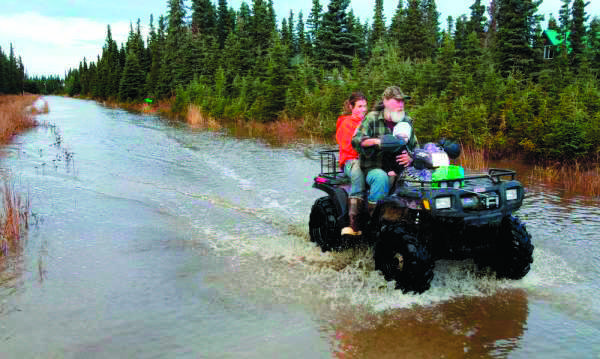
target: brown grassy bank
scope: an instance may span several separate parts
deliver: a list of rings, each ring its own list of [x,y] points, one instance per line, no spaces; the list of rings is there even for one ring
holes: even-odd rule
[[[29,205],[28,196],[23,197],[15,192],[13,187],[6,178],[1,178],[2,183],[0,191],[2,205],[0,208],[0,260],[10,253],[18,250],[21,241],[28,226]],[[9,143],[15,135],[35,126],[36,122],[34,118],[35,113],[48,112],[47,102],[40,107],[33,106],[39,96],[29,95],[17,96],[19,95],[2,95],[0,98],[0,145],[5,145]]]
[[[4,145],[10,142],[13,136],[37,125],[33,116],[39,111],[33,106],[33,104],[39,96],[29,95],[25,95],[21,96],[17,95],[0,95],[0,145]],[[47,107],[41,111],[47,111]]]
[[[275,145],[284,145],[301,142],[316,143],[322,143],[335,142],[334,138],[319,137],[306,131],[303,119],[290,119],[286,118],[275,121],[267,122],[250,121],[242,119],[232,120],[228,120],[218,119],[204,114],[200,107],[193,105],[189,105],[185,114],[181,115],[189,126],[195,129],[212,130],[220,130],[224,128],[228,129],[231,134],[237,137],[246,138],[258,138],[266,141],[267,143]]]

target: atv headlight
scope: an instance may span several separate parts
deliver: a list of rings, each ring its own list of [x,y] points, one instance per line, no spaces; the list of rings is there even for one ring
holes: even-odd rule
[[[514,188],[506,190],[506,201],[515,200],[518,198],[518,192],[517,188]]]
[[[451,208],[451,197],[439,197],[435,199],[435,203],[436,209],[446,209]]]

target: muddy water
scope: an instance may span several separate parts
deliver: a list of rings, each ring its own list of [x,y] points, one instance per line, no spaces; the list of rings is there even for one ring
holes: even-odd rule
[[[277,149],[255,140],[232,138],[223,133],[209,133],[167,123],[156,116],[142,116],[103,107],[89,101],[48,97],[51,112],[38,118],[45,124],[21,136],[3,152],[1,166],[19,192],[28,193],[32,211],[31,226],[21,251],[8,260],[0,275],[0,358],[280,358],[424,358],[429,357],[600,358],[600,235],[600,208],[594,199],[562,196],[559,192],[530,183],[524,207],[517,213],[526,223],[536,246],[532,271],[521,281],[501,281],[474,273],[472,262],[437,261],[431,290],[422,295],[406,295],[394,290],[373,267],[370,250],[362,249],[333,254],[322,253],[309,242],[307,222],[311,204],[323,194],[311,187],[312,178],[319,168],[313,149],[301,144]]]

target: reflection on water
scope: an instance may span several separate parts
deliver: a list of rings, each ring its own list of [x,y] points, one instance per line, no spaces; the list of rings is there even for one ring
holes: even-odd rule
[[[521,289],[501,290],[488,297],[463,297],[447,302],[430,306],[387,311],[382,314],[366,315],[362,318],[348,316],[341,319],[335,325],[336,358],[434,358],[447,357],[451,358],[470,357],[504,357],[519,345],[519,340],[523,335],[526,327],[528,314],[528,303],[526,291]]]

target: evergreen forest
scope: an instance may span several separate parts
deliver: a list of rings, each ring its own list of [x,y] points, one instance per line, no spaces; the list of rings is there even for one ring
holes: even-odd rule
[[[420,141],[431,141],[446,137],[499,155],[520,154],[539,160],[598,160],[600,149],[600,19],[587,13],[585,0],[563,0],[557,18],[545,19],[537,12],[542,0],[492,0],[487,4],[474,0],[468,15],[446,19],[444,29],[434,0],[399,0],[391,20],[384,17],[383,0],[374,0],[374,18],[363,21],[349,8],[350,0],[313,0],[310,13],[294,12],[277,17],[273,8],[273,0],[253,0],[234,9],[224,0],[191,0],[191,7],[182,0],[168,0],[168,11],[155,22],[151,16],[147,38],[142,37],[140,21],[131,25],[127,43],[117,44],[108,25],[102,54],[92,61],[83,58],[78,68],[69,70],[63,83],[67,94],[128,103],[139,102],[146,98],[172,100],[174,112],[185,113],[189,105],[196,105],[204,115],[219,119],[267,122],[277,120],[301,121],[305,133],[332,136],[344,101],[352,91],[361,91],[367,95],[370,105],[375,105],[386,86],[397,85],[413,97],[408,105]],[[551,42],[547,30],[553,31],[561,41]],[[47,80],[32,82],[48,91]]]

